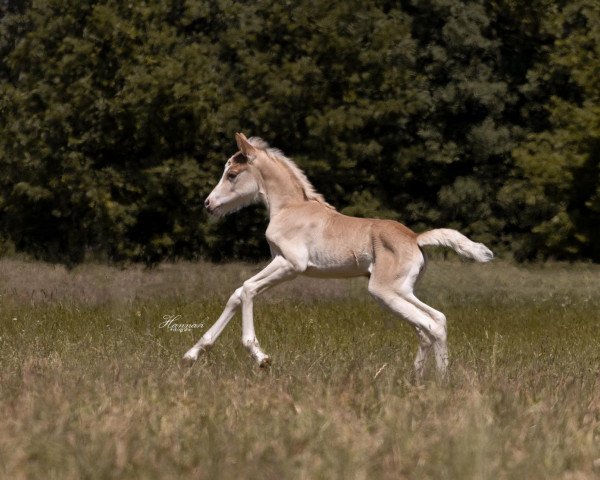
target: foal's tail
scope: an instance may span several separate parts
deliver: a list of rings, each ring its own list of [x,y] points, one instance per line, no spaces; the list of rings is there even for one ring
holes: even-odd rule
[[[487,262],[493,259],[493,252],[487,248],[484,244],[474,242],[469,239],[456,230],[450,229],[435,229],[417,235],[417,242],[419,246],[426,246],[428,245],[450,247],[460,255],[473,259],[479,262]]]

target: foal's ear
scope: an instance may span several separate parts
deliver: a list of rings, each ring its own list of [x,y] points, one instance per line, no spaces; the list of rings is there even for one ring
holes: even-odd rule
[[[236,133],[235,137],[238,147],[245,157],[246,156],[250,161],[255,158],[257,153],[255,147],[251,145],[246,137],[243,133]]]

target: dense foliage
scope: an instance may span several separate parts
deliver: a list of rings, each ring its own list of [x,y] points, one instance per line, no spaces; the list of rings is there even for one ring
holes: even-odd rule
[[[113,0],[33,0],[3,3],[4,15],[0,21],[0,245],[49,259],[76,263],[87,257],[153,262],[163,258],[202,256],[220,258],[266,255],[264,210],[251,208],[219,222],[207,218],[201,203],[219,177],[225,160],[234,150],[233,132],[259,135],[292,156],[331,203],[346,214],[395,218],[417,230],[449,226],[520,258],[600,259],[600,6],[593,0],[519,2],[514,0],[406,0],[398,2],[255,1],[245,5],[228,0],[184,0],[132,2]]]

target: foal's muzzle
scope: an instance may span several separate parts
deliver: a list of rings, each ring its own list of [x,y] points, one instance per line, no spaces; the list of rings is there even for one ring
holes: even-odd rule
[[[214,208],[211,204],[210,198],[207,197],[204,203],[204,205],[208,212],[211,213],[213,212]]]

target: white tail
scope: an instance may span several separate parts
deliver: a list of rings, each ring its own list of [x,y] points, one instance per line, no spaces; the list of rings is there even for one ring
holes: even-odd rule
[[[487,248],[484,244],[474,242],[456,230],[450,229],[435,229],[418,235],[417,242],[419,246],[425,246],[429,245],[436,246],[442,246],[451,248],[459,254],[467,258],[473,259],[479,262],[487,262],[493,259],[493,252]]]

